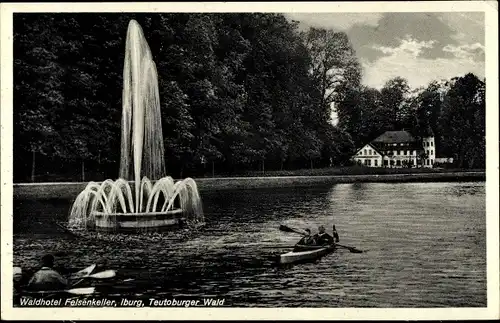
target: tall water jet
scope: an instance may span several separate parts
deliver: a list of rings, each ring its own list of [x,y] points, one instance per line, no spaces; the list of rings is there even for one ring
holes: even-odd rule
[[[69,226],[107,231],[154,230],[168,228],[184,223],[191,225],[202,225],[204,220],[201,202],[196,184],[191,178],[176,182],[166,174],[157,71],[151,52],[140,26],[135,20],[131,20],[127,30],[123,76],[121,135],[121,155],[119,179],[115,181],[107,180],[100,184],[91,181],[77,197],[70,212]],[[128,183],[132,178],[134,183],[134,195]]]
[[[127,33],[123,77],[123,88],[122,101],[123,107],[120,174],[120,178],[129,179],[131,162],[133,162],[133,172],[135,184],[136,212],[138,212],[141,174],[151,179],[158,179],[166,176],[159,95],[156,66],[152,59],[152,55],[141,28],[136,21],[132,20],[129,24]]]

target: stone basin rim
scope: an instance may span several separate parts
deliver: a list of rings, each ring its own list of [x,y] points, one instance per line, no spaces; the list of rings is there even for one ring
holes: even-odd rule
[[[93,215],[98,217],[105,216],[128,216],[132,217],[139,216],[144,216],[144,217],[171,214],[178,214],[183,212],[183,210],[181,209],[174,209],[176,210],[171,210],[164,212],[147,212],[129,213],[131,212],[123,213],[116,213],[96,212],[92,212]]]

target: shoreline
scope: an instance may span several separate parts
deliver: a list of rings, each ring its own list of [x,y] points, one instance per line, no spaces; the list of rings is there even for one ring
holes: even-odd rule
[[[316,185],[356,183],[394,183],[417,182],[452,182],[475,181],[486,181],[486,171],[475,171],[471,172],[448,172],[385,174],[349,175],[323,175],[309,176],[305,175],[285,176],[241,177],[194,178],[200,192],[207,190],[232,189],[248,189],[267,188],[296,187]],[[74,199],[84,189],[88,182],[49,182],[45,183],[13,183],[13,199]]]

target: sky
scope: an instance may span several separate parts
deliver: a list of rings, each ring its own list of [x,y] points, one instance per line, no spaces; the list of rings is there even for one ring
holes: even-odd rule
[[[388,13],[286,13],[287,19],[299,21],[301,29],[307,29],[312,26],[336,30],[345,32],[348,36],[359,60],[363,67],[363,84],[380,89],[386,81],[394,77],[400,76],[407,79],[410,87],[415,88],[428,85],[433,80],[449,79],[456,76],[463,76],[470,71],[483,79],[485,72],[485,28],[483,12],[451,12],[425,13],[392,12]]]

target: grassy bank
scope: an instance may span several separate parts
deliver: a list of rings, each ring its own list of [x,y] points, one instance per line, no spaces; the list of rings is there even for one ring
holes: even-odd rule
[[[247,189],[293,187],[299,187],[340,183],[371,182],[393,183],[410,182],[448,182],[471,181],[485,181],[485,171],[466,171],[427,169],[373,169],[370,174],[358,173],[353,168],[345,169],[331,169],[304,170],[291,172],[269,172],[265,174],[251,173],[236,177],[194,178],[201,193],[205,191],[223,189]],[[68,183],[36,183],[14,184],[14,199],[74,199],[85,187],[88,182],[80,182]]]
[[[263,171],[254,171],[244,172],[240,174],[231,176],[229,177],[265,177],[288,176],[331,176],[354,175],[386,175],[409,174],[431,174],[471,172],[484,172],[484,169],[474,169],[468,170],[452,168],[384,168],[374,167],[352,166],[347,167],[332,167],[313,169],[283,170],[269,171],[261,172]],[[215,176],[218,177],[226,177],[224,176]]]

